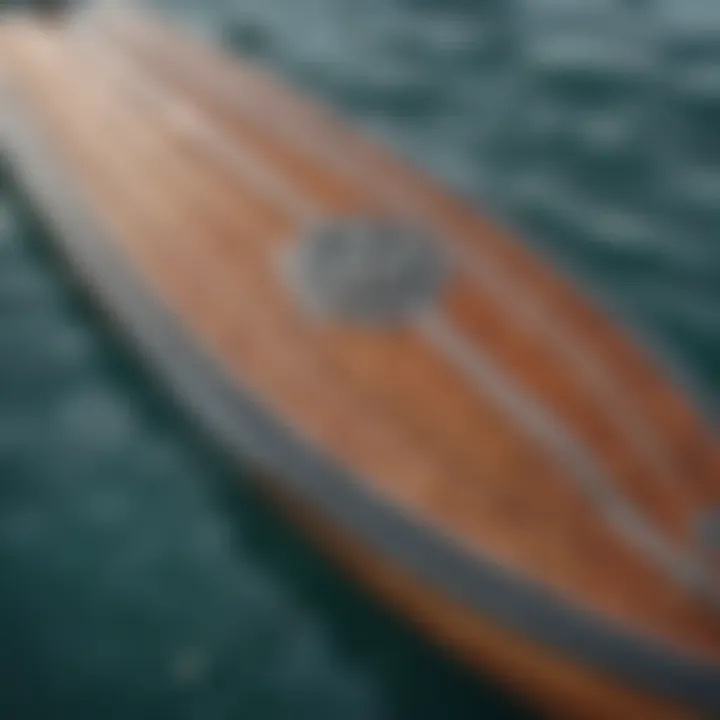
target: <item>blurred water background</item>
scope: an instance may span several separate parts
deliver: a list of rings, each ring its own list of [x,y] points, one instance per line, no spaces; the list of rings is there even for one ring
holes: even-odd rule
[[[70,276],[27,201],[16,191],[5,168],[0,171],[0,718],[435,718],[506,718],[527,716],[509,696],[463,671],[345,580],[254,494],[247,480],[173,404],[117,338]],[[527,243],[559,265],[672,364],[698,402],[713,412],[720,390],[720,4],[711,0],[178,0],[156,3],[220,43],[274,68],[522,232]]]

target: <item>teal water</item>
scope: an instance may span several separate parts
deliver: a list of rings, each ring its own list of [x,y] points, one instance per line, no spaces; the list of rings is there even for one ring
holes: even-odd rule
[[[26,200],[16,192],[6,172],[0,175],[0,718],[421,718],[522,718],[528,714],[492,684],[468,675],[346,580],[254,494],[248,473],[237,470],[155,383],[76,284]],[[720,391],[720,9],[716,2],[567,0],[220,0],[162,3],[211,37],[283,73],[510,224],[655,348],[663,345],[699,402],[713,411]]]

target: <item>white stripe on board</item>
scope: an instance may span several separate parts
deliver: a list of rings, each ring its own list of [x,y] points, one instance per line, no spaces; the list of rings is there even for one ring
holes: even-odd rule
[[[432,312],[421,316],[414,324],[421,334],[445,359],[462,372],[478,394],[513,420],[530,439],[546,447],[566,469],[583,494],[591,500],[601,516],[634,547],[653,560],[654,564],[683,585],[691,584],[708,593],[720,597],[720,588],[715,587],[715,581],[696,555],[677,551],[642,513],[618,491],[591,451],[547,410],[516,384],[501,367],[454,328],[450,320],[438,313]]]

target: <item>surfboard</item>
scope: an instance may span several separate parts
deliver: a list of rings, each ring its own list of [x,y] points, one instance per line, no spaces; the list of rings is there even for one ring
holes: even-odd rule
[[[222,51],[155,15],[96,7],[53,19],[15,14],[0,21],[0,147],[75,272],[160,380],[229,451],[257,467],[259,484],[332,555],[397,610],[458,656],[556,714],[587,717],[671,717],[720,712],[720,602],[717,549],[720,545],[720,460],[714,427],[660,360],[517,237],[409,163],[267,71]]]

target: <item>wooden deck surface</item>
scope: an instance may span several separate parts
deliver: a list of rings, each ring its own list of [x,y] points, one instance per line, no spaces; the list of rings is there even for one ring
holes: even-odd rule
[[[694,531],[698,517],[720,506],[720,457],[710,428],[640,349],[521,244],[380,148],[248,65],[232,60],[158,24],[122,15],[64,27],[15,22],[0,27],[0,83],[38,128],[66,172],[129,262],[222,365],[303,439],[364,479],[375,496],[422,520],[432,530],[612,622],[706,658],[720,659],[720,607],[678,577],[699,558]],[[297,301],[279,270],[283,257],[315,225],[331,218],[357,215],[409,219],[433,229],[454,261],[451,281],[434,312],[403,325],[377,329],[313,318]]]

